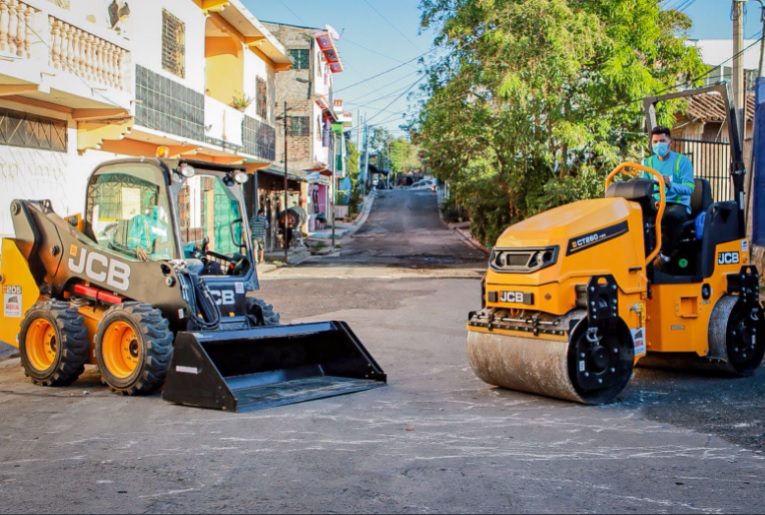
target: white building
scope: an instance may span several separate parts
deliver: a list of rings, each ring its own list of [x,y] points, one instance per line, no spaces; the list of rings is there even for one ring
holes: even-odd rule
[[[275,75],[292,66],[285,48],[238,0],[0,0],[0,236],[13,234],[9,205],[14,198],[51,199],[55,210],[63,215],[79,212],[84,208],[86,183],[92,170],[104,160],[128,156],[155,157],[162,146],[167,157],[186,157],[224,163],[243,163],[251,172],[267,167],[275,159]]]

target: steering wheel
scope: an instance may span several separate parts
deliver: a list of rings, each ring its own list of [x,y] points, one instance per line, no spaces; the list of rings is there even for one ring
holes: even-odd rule
[[[628,175],[635,176],[643,172],[652,176],[657,182],[659,187],[658,192],[660,197],[658,205],[655,223],[656,230],[656,245],[653,251],[646,258],[646,263],[651,263],[660,252],[662,243],[661,226],[661,222],[666,206],[666,197],[665,188],[661,187],[664,183],[662,175],[657,171],[639,164],[630,162],[625,162],[616,167],[607,177],[605,183],[605,190],[607,191],[612,182],[613,178],[622,173]]]

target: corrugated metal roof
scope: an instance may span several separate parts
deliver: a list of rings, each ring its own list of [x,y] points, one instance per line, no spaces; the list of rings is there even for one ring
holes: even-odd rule
[[[725,120],[726,116],[723,99],[718,93],[710,93],[708,94],[700,95],[690,98],[687,115],[692,121],[715,122],[721,122]],[[755,98],[753,93],[747,94],[746,109],[746,118],[750,121],[754,119]]]

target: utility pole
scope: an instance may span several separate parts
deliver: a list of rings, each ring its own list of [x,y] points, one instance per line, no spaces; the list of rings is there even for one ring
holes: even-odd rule
[[[284,200],[283,211],[284,215],[283,228],[284,260],[285,264],[288,264],[288,244],[287,235],[288,231],[287,227],[288,221],[287,215],[288,203],[288,142],[288,134],[287,103],[285,100],[284,105],[283,123],[284,131]]]
[[[330,147],[329,149],[330,153],[331,185],[330,189],[331,223],[331,247],[334,252],[335,242],[335,207],[336,185],[336,175],[335,175],[337,159],[335,153],[335,135],[334,130],[330,129]]]
[[[739,138],[741,143],[742,151],[744,148],[746,119],[745,121],[746,113],[745,109],[746,103],[746,95],[744,79],[743,57],[742,53],[743,49],[743,9],[745,0],[733,0],[733,83],[735,108],[737,113]]]
[[[364,134],[364,141],[365,139],[364,148],[365,146],[364,153],[365,154],[364,163],[365,168],[364,171],[364,193],[366,197],[367,191],[367,184],[369,173],[369,128],[365,117]]]

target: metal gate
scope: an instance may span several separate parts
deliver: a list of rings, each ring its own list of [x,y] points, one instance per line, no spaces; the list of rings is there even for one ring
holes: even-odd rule
[[[733,199],[733,189],[730,177],[731,148],[729,142],[721,142],[673,138],[673,150],[687,156],[693,164],[694,177],[707,179],[711,185],[712,197],[714,201],[725,201]]]

